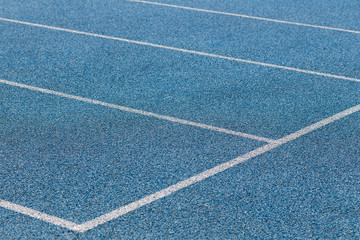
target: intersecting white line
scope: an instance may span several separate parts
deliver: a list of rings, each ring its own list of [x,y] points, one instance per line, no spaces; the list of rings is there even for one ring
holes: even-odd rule
[[[298,131],[281,138],[276,142],[267,144],[229,161],[208,170],[202,172],[196,175],[166,188],[148,196],[114,210],[106,214],[100,216],[92,220],[79,224],[74,223],[66,220],[37,211],[17,204],[2,200],[0,200],[0,206],[7,209],[44,221],[56,225],[64,227],[77,232],[84,232],[106,223],[134,210],[170,195],[178,191],[196,183],[204,180],[214,175],[222,172],[237,165],[262,154],[272,150],[311,132],[354,113],[360,111],[360,104],[331,116],[304,128],[303,128]]]
[[[360,104],[354,107],[353,107],[322,120],[284,137],[279,139],[274,143],[270,143],[249,152],[245,154],[215,167],[202,172],[194,176],[182,181],[141,199],[126,205],[94,219],[78,225],[74,228],[78,231],[83,232],[92,229],[100,225],[117,218],[127,213],[170,195],[180,190],[196,183],[204,180],[214,175],[224,171],[246,161],[269,151],[291,141],[316,130],[335,121],[352,114],[360,110]]]
[[[340,28],[330,27],[318,25],[309,24],[290,21],[279,20],[275,19],[260,17],[248,15],[232,13],[219,11],[211,10],[196,8],[177,5],[162,3],[149,1],[137,0],[127,0],[129,1],[149,4],[163,6],[176,8],[189,10],[202,12],[218,14],[232,16],[251,19],[259,20],[264,21],[274,22],[278,23],[295,25],[307,27],[318,28],[322,29],[338,31],[352,33],[356,34],[360,34],[360,31],[344,29]]]
[[[67,228],[74,231],[84,232],[121,216],[138,208],[170,195],[193,184],[201,181],[235,166],[250,159],[260,155],[311,132],[340,119],[359,111],[360,105],[357,105],[309,126],[275,141],[271,139],[270,143],[229,161],[219,165],[157,192],[148,196],[84,223],[79,224],[25,207],[18,204],[12,203],[4,200],[0,200],[0,206],[7,209],[47,222]],[[235,58],[189,50],[149,43],[96,34],[67,29],[54,27],[38,24],[9,19],[4,18],[0,18],[0,20],[56,30],[104,38],[139,44],[201,55],[260,65],[265,66],[318,75],[354,81],[360,81],[359,79],[323,73],[276,65]],[[70,98],[86,102],[91,102],[100,105],[117,108],[125,111],[130,110],[140,111],[148,114],[142,114],[155,117],[153,113],[138,110],[98,101],[58,92],[3,80],[1,80],[2,83],[25,88],[31,87],[35,90],[42,92]],[[334,30],[340,30],[338,29],[323,27],[324,28]]]
[[[205,124],[190,121],[178,118],[158,114],[142,110],[127,107],[105,102],[88,98],[78,96],[56,91],[52,90],[19,83],[11,81],[0,79],[0,84],[4,84],[22,88],[30,90],[44,93],[58,96],[66,98],[84,102],[116,109],[123,111],[160,119],[191,126],[214,131],[222,133],[234,135],[246,138],[270,143],[271,142],[276,142],[276,140],[271,139],[250,134],[217,127]]]
[[[40,24],[16,20],[5,18],[0,17],[0,21],[4,21],[26,25],[54,30],[72,33],[90,36],[108,39],[114,40],[136,44],[141,45],[171,50],[188,53],[210,57],[245,63],[269,67],[291,71],[299,72],[309,74],[321,76],[346,80],[360,82],[360,79],[338,75],[331,74],[302,69],[261,62],[243,59],[231,57],[191,50],[151,43],[133,40],[110,36],[92,33],[81,31],[68,29],[57,27]]]

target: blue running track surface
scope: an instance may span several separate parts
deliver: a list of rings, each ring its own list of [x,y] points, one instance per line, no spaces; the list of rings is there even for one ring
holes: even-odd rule
[[[0,0],[0,239],[360,239],[360,104],[360,2],[356,0],[341,1],[309,0],[303,1],[243,0],[239,1],[185,0],[128,1],[124,0],[84,1]]]

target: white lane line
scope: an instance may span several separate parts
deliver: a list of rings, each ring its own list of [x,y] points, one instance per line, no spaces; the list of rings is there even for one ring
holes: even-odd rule
[[[189,10],[217,14],[226,15],[245,18],[259,20],[272,22],[302,26],[330,30],[345,32],[357,34],[360,34],[360,31],[344,29],[332,27],[323,26],[319,25],[315,25],[303,23],[273,19],[269,18],[259,17],[248,15],[240,14],[210,10],[195,8],[177,5],[168,4],[156,2],[137,0],[129,0],[127,1],[156,5],[170,7]]]
[[[92,229],[107,222],[115,219],[138,208],[170,195],[180,190],[196,183],[204,180],[214,175],[222,172],[239,164],[269,151],[309,133],[329,124],[352,114],[356,112],[360,111],[360,104],[358,105],[331,116],[277,140],[276,142],[270,143],[256,149],[236,158],[212,168],[180,182],[141,199],[126,205],[94,219],[80,224],[73,223],[64,219],[49,215],[23,206],[0,199],[0,207],[2,207],[52,224],[64,227],[71,230],[79,232],[84,232]]]
[[[16,20],[4,18],[0,18],[1,21],[5,21],[15,23],[37,27],[60,31],[73,33],[90,36],[102,38],[114,40],[142,45],[171,50],[188,53],[211,57],[228,60],[257,65],[292,71],[321,76],[346,80],[360,82],[360,79],[338,75],[331,74],[302,69],[284,66],[255,61],[237,58],[208,53],[198,51],[190,50],[168,46],[139,41],[131,40],[122,38],[103,35],[92,33],[74,30],[56,27],[46,25],[27,22]]]
[[[200,128],[214,131],[222,133],[234,135],[242,137],[259,141],[268,142],[266,143],[276,142],[276,140],[271,139],[241,132],[230,130],[209,125],[177,118],[169,116],[162,115],[150,112],[113,104],[96,100],[82,97],[52,90],[37,87],[28,85],[6,80],[0,79],[0,83],[30,90],[44,93],[58,96],[66,98],[84,102],[116,109],[123,111],[129,112],[142,115],[160,119],[182,124],[196,127]]]
[[[23,214],[24,215],[29,216],[36,219],[66,228],[74,231],[78,228],[78,224],[68,221],[64,219],[60,218],[38,211],[10,202],[0,199],[0,207]]]
[[[236,158],[212,168],[180,182],[141,199],[121,207],[108,213],[76,226],[76,231],[83,232],[87,231],[130,212],[155,201],[161,199],[198,182],[202,181],[214,175],[224,171],[246,161],[269,151],[291,141],[316,130],[322,127],[347,116],[359,111],[360,109],[360,105],[353,107],[329,117],[282,138],[275,143],[270,143],[256,149]]]

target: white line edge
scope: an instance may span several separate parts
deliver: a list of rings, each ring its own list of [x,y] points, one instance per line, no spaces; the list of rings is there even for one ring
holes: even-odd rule
[[[267,144],[213,168],[206,170],[198,174],[150,195],[114,210],[106,214],[100,216],[92,220],[80,224],[76,224],[72,222],[37,211],[17,204],[2,200],[0,200],[0,206],[7,209],[47,222],[56,225],[61,226],[74,231],[81,232],[85,232],[105,223],[115,219],[123,215],[155,201],[163,198],[189,186],[213,176],[246,161],[269,151],[309,133],[329,124],[352,114],[356,112],[360,111],[360,104],[331,116],[313,124],[299,130],[280,139],[276,142]]]
[[[142,110],[127,107],[105,102],[78,96],[56,91],[15,82],[2,79],[0,79],[0,84],[4,84],[8,85],[22,88],[43,93],[54,95],[66,98],[84,102],[116,109],[123,111],[137,114],[155,118],[172,122],[179,123],[185,125],[191,126],[223,133],[242,137],[250,139],[269,143],[277,141],[272,139],[271,139],[250,134],[226,129],[200,123],[163,115],[158,114]]]
[[[84,232],[112,220],[138,208],[165,197],[180,190],[200,181],[204,180],[216,174],[224,171],[241,163],[271,150],[331,123],[359,111],[360,105],[357,105],[309,126],[289,135],[265,145],[227,162],[219,165],[171,186],[148,196],[84,223],[78,224],[25,207],[18,204],[12,203],[4,200],[0,200],[0,206],[7,209],[56,225],[61,226],[74,231]],[[157,47],[208,56],[256,64],[265,66],[274,67],[314,74],[329,77],[339,78],[354,81],[360,81],[359,79],[351,78],[329,74],[320,73],[270,64],[256,62],[217,55],[182,49],[142,42],[96,34],[89,33],[37,24],[2,18],[0,20],[18,23],[51,29],[99,37]],[[24,84],[16,83],[4,80],[0,80],[3,83],[10,85],[26,88],[30,87],[42,92],[70,98],[82,101],[90,102],[96,104],[106,106],[99,101],[80,97],[54,91],[30,86]],[[117,108],[122,106],[108,104],[113,105]],[[328,28],[334,30],[336,29]]]
[[[76,226],[77,231],[82,232],[92,229],[107,222],[117,218],[136,209],[172,194],[180,190],[224,171],[246,161],[269,151],[291,141],[316,130],[335,121],[339,120],[360,110],[360,104],[315,123],[300,130],[281,138],[275,143],[270,143],[249,152],[229,161],[207,170],[171,186],[131,203],[91,220]]]
[[[162,3],[149,1],[137,0],[129,0],[127,1],[156,5],[169,7],[196,11],[210,13],[225,15],[238,17],[252,19],[264,21],[274,22],[278,23],[295,25],[300,26],[316,28],[329,30],[338,31],[356,34],[360,34],[360,31],[345,29],[340,28],[332,27],[317,25],[302,23],[290,21],[280,20],[262,17],[240,14],[211,10],[196,8],[177,5]]]
[[[66,32],[73,33],[101,38],[114,40],[136,44],[141,45],[177,51],[187,53],[216,58],[245,63],[263,66],[292,71],[321,76],[326,77],[347,80],[351,81],[360,82],[360,79],[344,76],[325,73],[308,70],[301,69],[297,68],[284,66],[273,64],[255,61],[237,58],[208,53],[198,51],[190,50],[174,47],[151,43],[133,40],[121,38],[92,33],[74,30],[57,27],[50,26],[46,25],[33,23],[22,21],[4,18],[0,17],[0,21],[4,21],[26,25],[31,26],[44,28],[54,30]]]
[[[18,204],[7,201],[0,199],[0,207],[31,217],[40,220],[69,229],[74,231],[78,228],[79,224],[57,217],[38,211],[32,209]]]

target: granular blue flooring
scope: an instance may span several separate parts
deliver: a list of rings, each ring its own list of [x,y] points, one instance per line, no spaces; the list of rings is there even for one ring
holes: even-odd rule
[[[56,91],[272,139],[278,139],[356,105],[360,104],[360,82],[280,69],[120,41],[48,29],[0,20],[0,79]],[[132,113],[21,88],[0,83],[0,199],[80,224],[90,220],[263,146],[265,142]],[[82,233],[70,230],[0,207],[0,239],[359,239],[360,169],[360,113],[354,114],[301,137],[225,171]],[[168,46],[360,79],[360,34],[270,22],[122,0],[87,1],[0,0],[0,17]],[[160,0],[156,2],[360,31],[360,4],[357,0],[342,1],[260,1]]]

